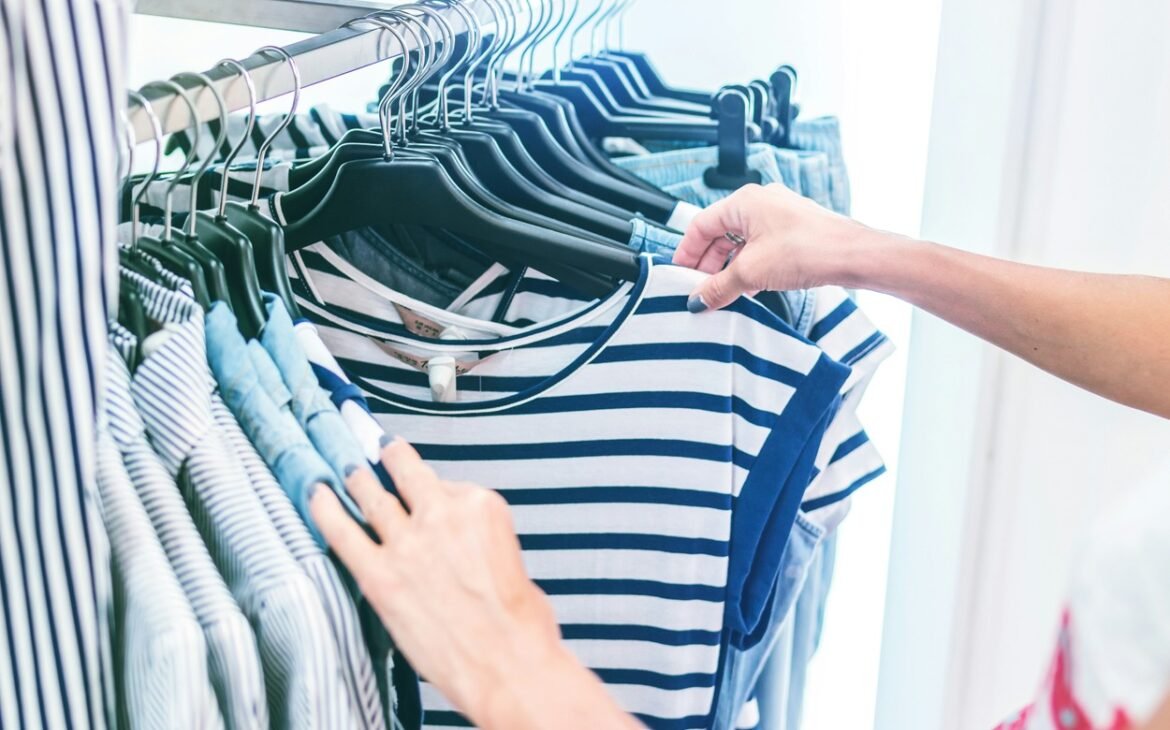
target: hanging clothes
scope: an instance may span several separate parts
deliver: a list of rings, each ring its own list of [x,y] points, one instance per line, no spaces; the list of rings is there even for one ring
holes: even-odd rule
[[[0,675],[0,726],[102,728],[116,724],[111,646],[108,633],[110,596],[109,551],[96,504],[97,421],[105,366],[105,323],[114,300],[113,268],[119,114],[124,106],[126,28],[130,4],[119,0],[4,0],[0,8],[0,52],[5,58],[0,83],[0,238],[5,246],[0,261],[0,436],[4,448],[0,460],[0,601],[0,652],[6,664]]]

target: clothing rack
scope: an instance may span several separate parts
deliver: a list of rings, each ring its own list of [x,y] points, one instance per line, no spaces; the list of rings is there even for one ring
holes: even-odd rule
[[[371,23],[351,28],[335,27],[379,9],[391,9],[395,4],[365,0],[347,0],[346,4],[300,0],[265,0],[256,4],[220,0],[204,3],[191,3],[184,0],[142,0],[138,11],[150,14],[227,22],[237,22],[274,27],[330,27],[334,29],[285,47],[299,71],[301,88],[323,82],[367,66],[401,57],[403,50],[394,36]],[[169,134],[221,118],[215,98],[200,82],[183,76],[177,83],[188,91],[197,111],[197,120],[192,120],[189,107],[172,91],[155,86],[142,91],[161,121],[163,134]],[[240,62],[251,76],[256,88],[256,104],[294,92],[295,80],[289,62],[275,53],[254,54]],[[248,92],[237,71],[227,66],[220,66],[205,72],[222,96],[229,113],[249,109]],[[152,140],[155,134],[146,111],[137,105],[131,105],[130,120],[138,144]],[[473,12],[485,34],[494,30],[491,10],[483,0],[474,0],[464,6]],[[463,16],[450,8],[432,7],[447,21],[455,35],[463,35],[469,30]],[[407,51],[417,50],[412,35],[403,33]],[[426,17],[429,27],[438,33],[438,22]],[[282,24],[278,16],[288,12],[290,20]],[[296,13],[306,13],[303,20],[291,20]],[[233,6],[257,6],[250,9]]]
[[[402,3],[391,0],[252,0],[245,2],[234,0],[201,0],[197,3],[186,0],[139,0],[134,11],[139,14],[312,33],[323,33],[336,29],[350,19],[378,10],[388,9]]]

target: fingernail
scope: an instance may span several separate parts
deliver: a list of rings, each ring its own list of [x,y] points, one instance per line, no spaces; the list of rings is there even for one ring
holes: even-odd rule
[[[380,440],[380,448],[384,450],[395,441],[395,437],[394,437],[389,434],[384,434]]]
[[[344,477],[348,480],[359,468],[359,466],[351,464],[344,469]]]
[[[312,502],[314,497],[318,490],[319,484],[313,483],[315,484],[310,485],[307,491],[307,501]]]
[[[690,313],[699,313],[707,310],[708,307],[700,294],[692,294],[687,302],[687,308]]]

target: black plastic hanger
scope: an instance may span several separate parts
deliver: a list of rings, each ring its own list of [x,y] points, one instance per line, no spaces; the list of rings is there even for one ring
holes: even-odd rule
[[[735,190],[747,184],[760,184],[763,176],[757,171],[749,169],[747,164],[749,131],[748,111],[749,100],[740,88],[727,88],[716,98],[719,114],[718,166],[705,170],[703,180],[710,189]]]
[[[216,66],[229,66],[237,70],[249,93],[249,117],[239,142],[231,148],[224,162],[224,171],[220,178],[219,200],[216,214],[196,212],[199,183],[211,160],[210,155],[192,179],[191,198],[191,216],[188,221],[188,240],[202,246],[222,264],[229,284],[229,296],[241,333],[250,339],[259,335],[267,318],[263,304],[261,286],[257,276],[253,248],[249,239],[238,229],[230,224],[225,214],[230,165],[248,141],[255,121],[255,90],[250,76],[242,65],[231,59],[223,59]],[[214,95],[221,113],[219,131],[214,149],[222,149],[227,137],[227,111],[220,93],[203,74],[194,74]]]
[[[286,251],[283,228],[271,217],[267,217],[260,212],[259,197],[265,157],[272,143],[292,121],[300,99],[301,83],[299,68],[290,54],[278,46],[266,46],[257,50],[255,56],[269,53],[282,57],[289,65],[294,81],[292,107],[282,122],[260,144],[257,151],[256,175],[253,182],[251,199],[246,203],[226,200],[226,196],[221,196],[219,216],[244,235],[251,246],[251,256],[257,280],[262,288],[277,295],[293,318],[298,320],[302,316],[287,272]],[[237,255],[244,258],[246,250],[241,248]],[[254,109],[249,109],[254,119]]]
[[[341,168],[329,193],[314,210],[301,220],[291,221],[285,230],[289,249],[293,250],[356,228],[397,224],[438,226],[474,241],[486,241],[530,262],[535,267],[547,271],[546,264],[569,266],[603,276],[627,280],[637,278],[640,269],[635,253],[622,246],[602,244],[508,219],[488,211],[468,197],[443,169],[432,161],[418,158],[348,162]],[[613,285],[598,287],[596,281],[570,274],[562,280],[570,286],[597,296],[604,295]]]
[[[189,282],[195,299],[205,311],[210,309],[212,300],[202,268],[196,260],[179,248],[158,238],[139,236],[139,211],[143,199],[153,183],[158,178],[162,152],[162,130],[161,123],[151,104],[142,93],[133,90],[128,96],[142,107],[152,126],[156,154],[153,169],[134,197],[131,207],[132,236],[129,251],[127,255],[137,270],[149,272],[153,265],[142,260],[139,254],[146,254],[152,257],[171,273]],[[170,235],[169,214],[165,223],[166,236]],[[150,279],[155,280],[159,277],[155,273]],[[175,85],[189,102],[181,88]]]

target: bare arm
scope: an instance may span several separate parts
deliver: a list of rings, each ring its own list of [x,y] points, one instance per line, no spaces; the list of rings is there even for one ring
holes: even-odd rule
[[[1170,418],[1170,280],[1151,277],[1090,274],[1017,264],[870,229],[828,211],[780,187],[745,189],[699,215],[675,256],[677,262],[715,274],[736,245],[723,236],[728,230],[748,240],[730,267],[710,279],[696,293],[709,308],[724,307],[744,292],[835,284],[878,291],[897,296],[1016,355],[1061,378],[1114,401]]]
[[[319,485],[310,499],[312,514],[328,543],[352,573],[362,591],[413,666],[477,726],[490,730],[541,730],[545,728],[633,730],[642,726],[616,704],[598,677],[579,663],[564,645],[549,600],[527,576],[508,506],[499,494],[476,485],[441,481],[406,442],[398,441],[386,446],[382,458],[403,500],[386,491],[369,469],[352,469],[345,486],[381,540],[375,543],[350,517],[332,491]]]

